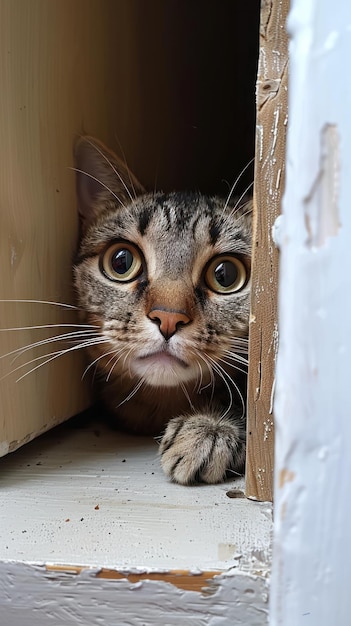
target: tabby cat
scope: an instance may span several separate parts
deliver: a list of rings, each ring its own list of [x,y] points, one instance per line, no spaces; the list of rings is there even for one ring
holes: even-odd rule
[[[245,372],[247,361],[251,235],[251,200],[230,203],[216,197],[206,197],[198,193],[147,193],[124,163],[101,143],[89,136],[78,139],[75,148],[78,202],[81,219],[81,237],[74,269],[75,288],[83,322],[97,327],[96,339],[89,348],[91,364],[96,367],[98,387],[105,406],[120,428],[139,434],[151,434],[160,438],[159,448],[163,470],[170,479],[180,484],[216,483],[243,473],[245,454]]]

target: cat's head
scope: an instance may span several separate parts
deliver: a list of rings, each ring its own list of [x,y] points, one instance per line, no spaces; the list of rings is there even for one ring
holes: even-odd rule
[[[101,143],[89,137],[83,137],[77,141],[75,152],[79,209],[82,220],[82,234],[74,271],[79,307],[84,310],[87,321],[98,326],[104,343],[97,342],[92,352],[98,366],[108,376],[134,378],[151,387],[173,387],[198,380],[200,386],[211,380],[217,368],[235,366],[233,354],[244,352],[248,333],[251,238],[251,202],[227,205],[221,198],[203,196],[199,193],[147,193],[125,165]]]

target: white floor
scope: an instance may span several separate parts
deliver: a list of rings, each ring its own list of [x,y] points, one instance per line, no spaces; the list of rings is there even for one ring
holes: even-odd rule
[[[0,562],[9,560],[60,565],[103,567],[120,570],[189,570],[227,570],[233,567],[250,572],[261,571],[269,566],[271,519],[270,505],[249,501],[242,497],[229,498],[228,492],[243,489],[243,480],[212,486],[183,487],[168,482],[159,467],[156,442],[151,439],[129,437],[96,425],[75,429],[68,424],[52,431],[14,453],[0,460]]]

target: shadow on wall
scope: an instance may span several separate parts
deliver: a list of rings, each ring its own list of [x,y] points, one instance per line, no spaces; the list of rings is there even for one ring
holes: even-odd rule
[[[129,39],[133,40],[133,76],[129,78],[128,95],[132,152],[129,159],[136,174],[149,189],[199,189],[206,193],[228,194],[228,187],[254,154],[255,104],[255,86],[258,54],[259,2],[251,2],[247,5],[227,0],[216,3],[210,0],[200,2],[184,0],[156,0],[146,3],[135,0],[123,6],[129,15],[126,21]],[[109,19],[116,20],[122,8],[111,2]],[[242,178],[241,191],[253,178],[252,169]],[[121,98],[122,85],[116,92],[116,99]],[[117,124],[116,135],[120,132]]]

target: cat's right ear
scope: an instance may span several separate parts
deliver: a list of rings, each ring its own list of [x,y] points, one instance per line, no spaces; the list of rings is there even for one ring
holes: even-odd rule
[[[91,136],[82,136],[75,142],[74,149],[75,170],[79,212],[84,222],[88,223],[100,214],[104,207],[101,201],[105,198],[110,196],[117,204],[123,206],[134,200],[138,196],[146,191],[131,172],[125,163],[121,160],[101,142]]]

